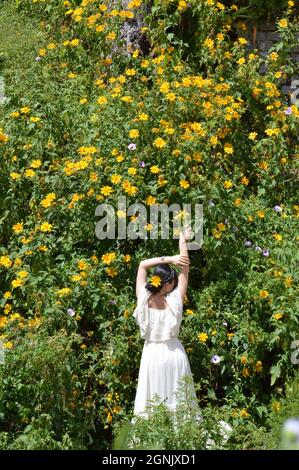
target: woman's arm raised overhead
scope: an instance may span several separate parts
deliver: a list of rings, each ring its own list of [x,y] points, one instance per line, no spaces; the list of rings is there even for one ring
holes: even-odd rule
[[[180,273],[178,277],[178,288],[183,301],[184,301],[185,296],[187,291],[189,274],[189,256],[188,251],[187,244],[186,240],[190,238],[191,234],[191,229],[187,229],[181,233],[180,236],[179,242],[180,256],[185,259],[188,259],[188,263],[183,266]]]

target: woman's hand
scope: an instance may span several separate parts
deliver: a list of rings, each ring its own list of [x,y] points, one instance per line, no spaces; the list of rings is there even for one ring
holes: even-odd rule
[[[171,264],[183,268],[181,267],[187,266],[190,264],[189,257],[186,255],[176,255],[171,257]]]

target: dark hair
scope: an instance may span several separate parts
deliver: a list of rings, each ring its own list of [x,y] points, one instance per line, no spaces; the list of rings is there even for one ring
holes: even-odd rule
[[[178,276],[177,271],[168,264],[158,264],[155,268],[153,273],[152,276],[159,276],[162,282],[160,286],[156,287],[152,286],[148,281],[145,286],[147,290],[154,294],[158,293],[167,282],[172,282],[170,281],[174,280],[174,285],[173,289],[177,288],[178,282]]]

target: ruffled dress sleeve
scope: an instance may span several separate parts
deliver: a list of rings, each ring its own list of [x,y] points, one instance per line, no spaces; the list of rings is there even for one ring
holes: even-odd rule
[[[175,316],[182,316],[183,308],[183,303],[181,295],[177,286],[175,289],[168,294],[166,298],[167,302],[169,305]]]
[[[145,284],[140,290],[137,300],[137,305],[134,311],[133,316],[138,324],[140,328],[140,330],[141,338],[145,338],[146,336],[149,325],[148,316],[149,314],[147,304],[148,297],[150,296],[150,292],[146,289]]]

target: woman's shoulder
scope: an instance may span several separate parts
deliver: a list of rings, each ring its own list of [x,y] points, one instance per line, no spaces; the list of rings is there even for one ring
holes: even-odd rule
[[[183,304],[182,298],[180,293],[178,287],[177,287],[171,291],[167,296],[167,300],[172,301],[182,306]]]

